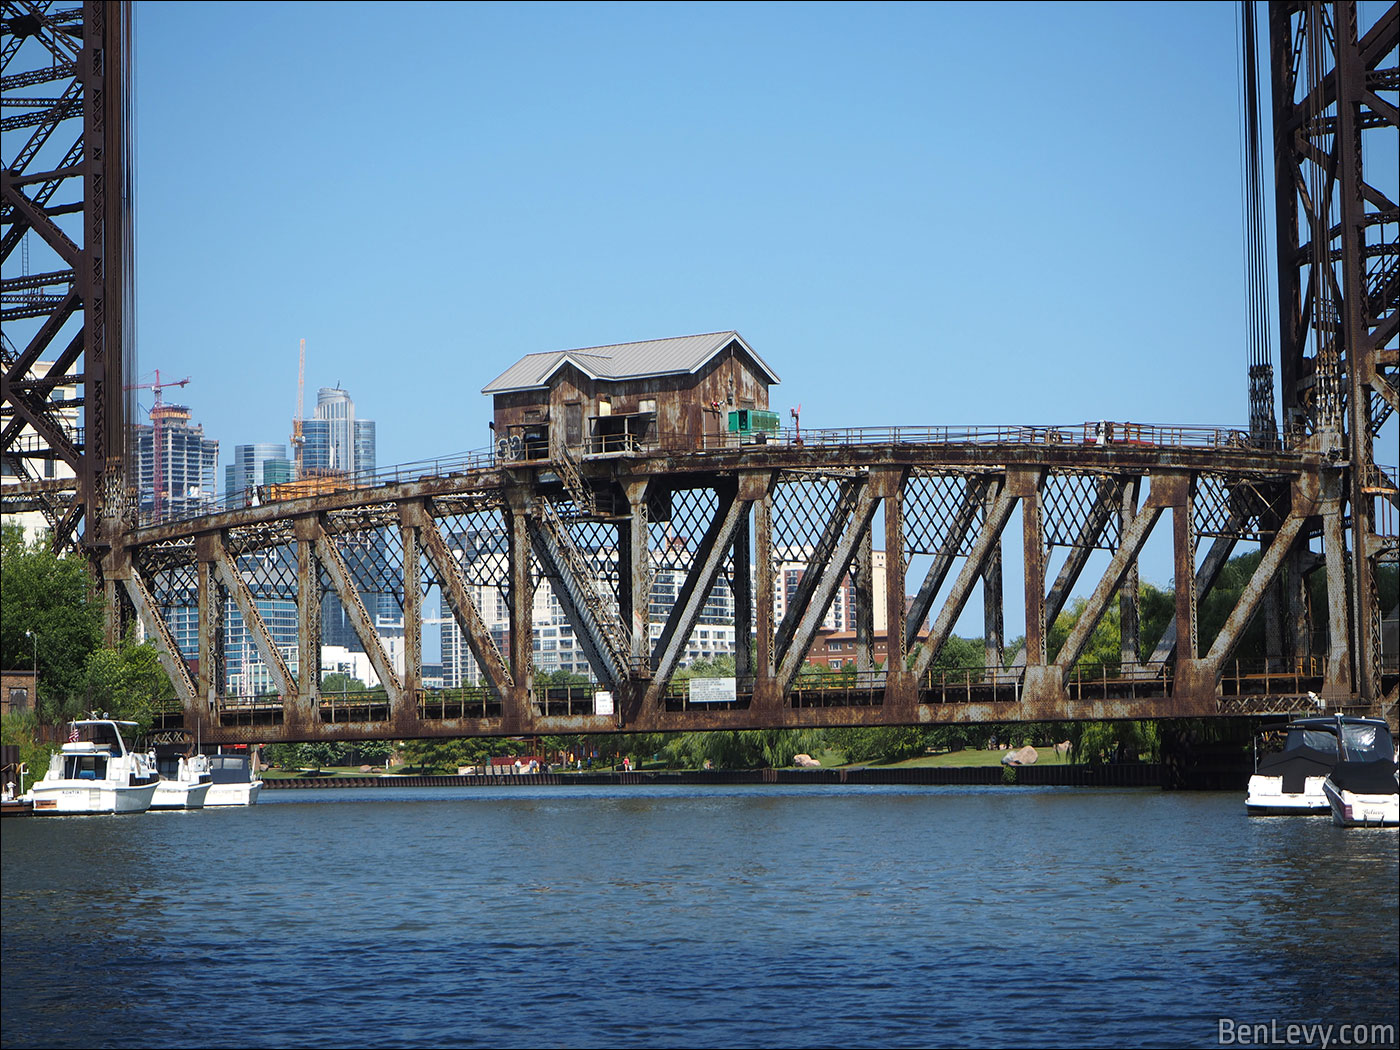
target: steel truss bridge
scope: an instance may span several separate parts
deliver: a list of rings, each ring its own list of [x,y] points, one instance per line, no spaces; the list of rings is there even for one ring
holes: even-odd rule
[[[1275,3],[1269,7],[1282,422],[1274,422],[1272,356],[1251,356],[1249,431],[1131,425],[818,432],[698,452],[682,435],[600,454],[554,442],[543,460],[463,459],[389,471],[313,496],[227,509],[185,521],[140,522],[131,461],[130,196],[128,9],[121,3],[58,4],[9,0],[4,5],[4,511],[42,511],[60,547],[78,538],[106,592],[113,638],[134,618],[158,647],[179,699],[164,727],[221,742],[1239,715],[1308,710],[1316,703],[1394,713],[1400,682],[1393,639],[1387,642],[1377,578],[1400,557],[1395,474],[1375,464],[1374,439],[1397,406],[1400,191],[1366,180],[1364,143],[1397,141],[1397,5],[1358,28],[1355,3]],[[296,608],[298,653],[319,653],[324,594],[338,597],[383,686],[366,694],[321,695],[318,662],[299,675],[267,622],[268,601]],[[734,595],[737,674],[732,695],[702,701],[674,677],[711,594],[722,582]],[[594,673],[588,690],[546,686],[534,680],[532,598],[537,586],[551,587]],[[479,688],[425,689],[420,669],[425,598],[437,589],[482,673]],[[803,673],[821,623],[848,571],[854,580],[855,672],[837,677]],[[1139,558],[1153,539],[1173,552],[1174,617],[1150,652],[1139,637]],[[226,686],[226,609],[236,609],[271,681],[268,695],[231,695]],[[1259,563],[1217,635],[1202,638],[1199,612],[1230,555],[1258,549]],[[941,672],[937,657],[979,590],[988,658],[982,671]],[[1087,676],[1077,669],[1097,625],[1116,608],[1123,636],[1118,668]],[[403,661],[393,660],[362,597],[395,593],[404,617]],[[10,257],[28,232],[54,256],[53,269],[16,272]],[[1049,652],[1049,630],[1073,593],[1089,592],[1084,610],[1062,645]],[[651,624],[651,585],[661,570],[681,577],[665,623]],[[775,619],[776,566],[799,550],[806,567]],[[1025,645],[1008,662],[1001,627],[1007,602],[1025,614]],[[1263,619],[1267,658],[1248,664],[1235,656],[1247,627]],[[886,594],[887,668],[875,662],[875,595]],[[1020,580],[1003,579],[1003,545],[1019,543]],[[490,631],[484,602],[505,602],[506,636]],[[197,635],[197,661],[176,644],[180,631]],[[922,579],[911,603],[904,584],[911,565]],[[1326,580],[1320,608],[1309,581]],[[28,341],[8,338],[27,320]]]

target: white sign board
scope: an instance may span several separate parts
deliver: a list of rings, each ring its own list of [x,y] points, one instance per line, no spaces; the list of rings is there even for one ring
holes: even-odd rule
[[[689,684],[690,688],[689,698],[691,702],[704,703],[732,702],[736,700],[737,680],[732,678],[717,678],[691,679]]]
[[[610,716],[614,714],[614,701],[613,694],[609,691],[599,691],[595,693],[595,714]]]

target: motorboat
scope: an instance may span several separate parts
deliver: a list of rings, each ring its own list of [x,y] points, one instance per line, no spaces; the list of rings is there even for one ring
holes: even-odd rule
[[[221,752],[207,756],[212,783],[204,802],[205,807],[243,806],[256,804],[263,782],[253,774],[250,756],[246,754]]]
[[[1338,760],[1338,722],[1336,718],[1323,716],[1295,719],[1284,727],[1282,749],[1261,755],[1257,751],[1260,737],[1256,737],[1255,771],[1248,783],[1246,802],[1247,813],[1254,815],[1326,815],[1330,808],[1321,786]],[[1273,728],[1260,735],[1266,739],[1277,739],[1279,729]]]
[[[1338,717],[1341,746],[1339,760],[1323,783],[1323,792],[1329,804],[1334,824],[1344,827],[1400,827],[1400,773],[1395,744],[1385,721],[1378,719],[1343,719]]]
[[[151,809],[203,809],[213,782],[208,756],[201,754],[159,757],[152,753],[151,757],[161,777],[151,805]]]
[[[159,775],[144,754],[129,752],[121,736],[121,727],[135,728],[138,723],[95,718],[71,722],[69,740],[52,757],[45,776],[33,784],[27,796],[36,815],[65,814],[140,813],[149,810],[159,782]]]

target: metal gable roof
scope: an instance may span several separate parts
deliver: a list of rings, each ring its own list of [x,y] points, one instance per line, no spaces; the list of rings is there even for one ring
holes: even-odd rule
[[[696,372],[717,353],[736,341],[773,383],[781,382],[776,374],[735,331],[728,331],[629,343],[526,355],[482,389],[485,395],[546,387],[553,373],[566,362],[572,363],[591,378],[611,381],[671,374]]]

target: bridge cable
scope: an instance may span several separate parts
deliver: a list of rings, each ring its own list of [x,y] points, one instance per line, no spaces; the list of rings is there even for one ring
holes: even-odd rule
[[[1274,404],[1274,378],[1268,284],[1269,267],[1266,249],[1263,170],[1261,159],[1261,120],[1258,81],[1258,51],[1254,0],[1241,0],[1238,25],[1241,41],[1241,186],[1243,210],[1243,250],[1247,289],[1246,303],[1248,359],[1248,385],[1251,441],[1258,447],[1277,448],[1278,437]]]

